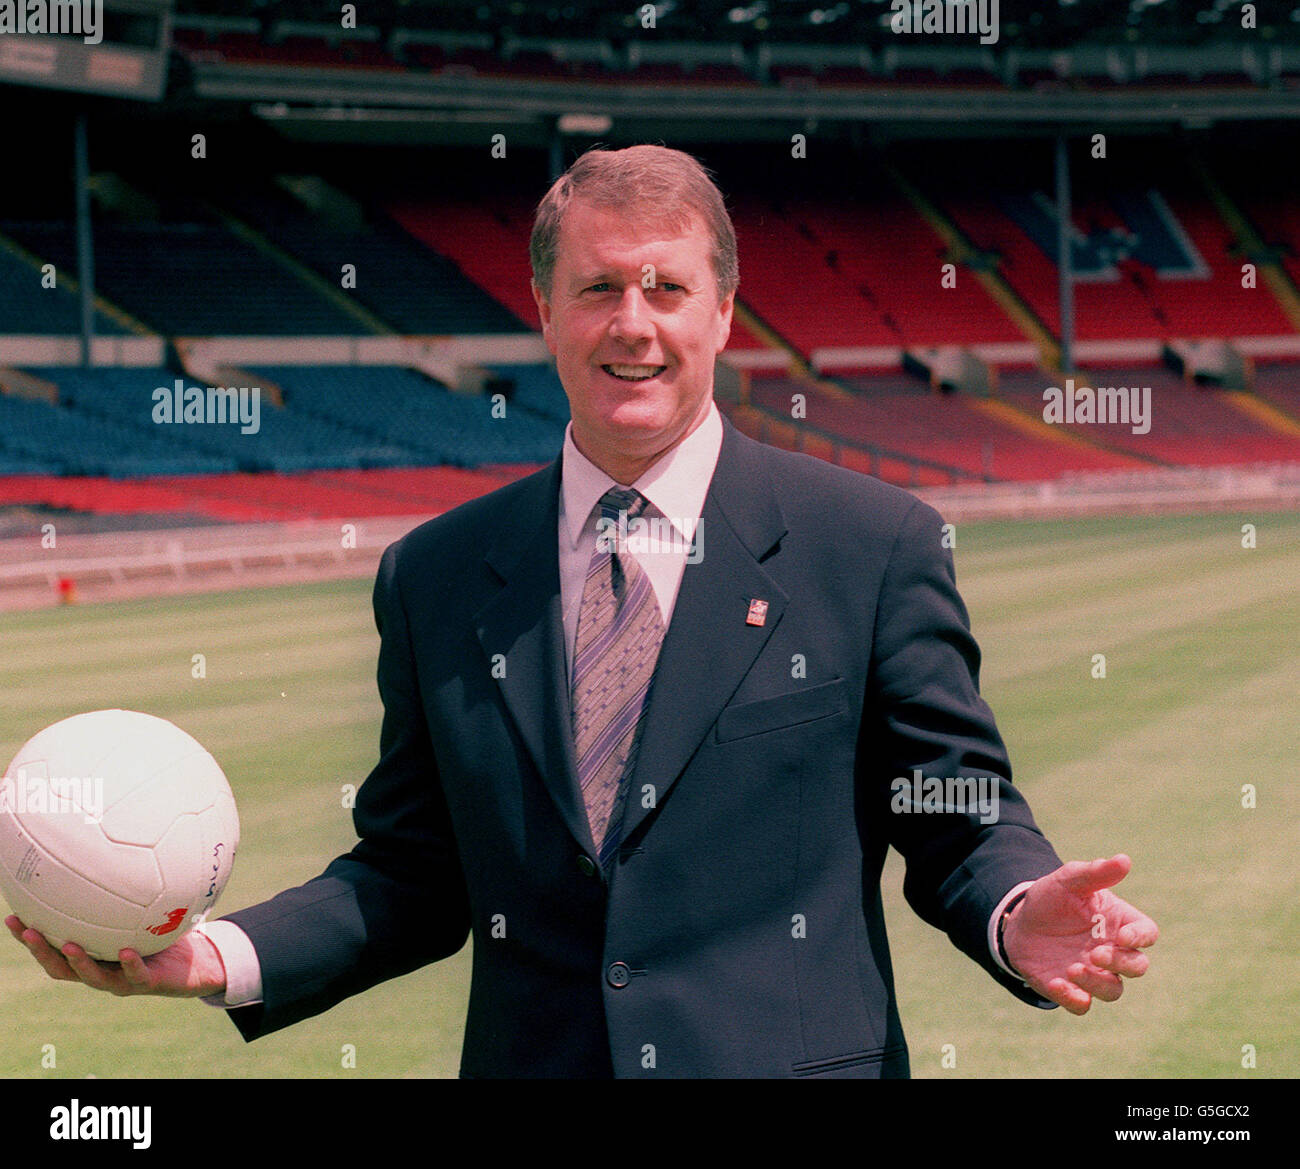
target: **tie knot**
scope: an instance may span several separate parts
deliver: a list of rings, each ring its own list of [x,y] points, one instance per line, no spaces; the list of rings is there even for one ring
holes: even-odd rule
[[[602,517],[616,519],[620,513],[626,513],[629,519],[641,515],[648,505],[648,500],[633,488],[615,488],[608,490],[599,501]]]

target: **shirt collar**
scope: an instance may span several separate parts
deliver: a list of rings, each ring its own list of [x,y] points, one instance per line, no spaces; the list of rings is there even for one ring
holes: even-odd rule
[[[687,542],[692,541],[721,449],[723,434],[721,417],[715,402],[711,401],[708,413],[699,427],[663,456],[632,484],[660,514],[669,519]],[[562,457],[561,499],[563,511],[562,520],[572,547],[577,547],[596,503],[616,483],[611,477],[584,456],[573,441],[571,421],[566,429]]]

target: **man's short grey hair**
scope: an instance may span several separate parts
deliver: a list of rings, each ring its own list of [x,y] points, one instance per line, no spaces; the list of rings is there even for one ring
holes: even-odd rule
[[[586,152],[555,182],[539,204],[530,241],[530,253],[534,281],[546,296],[550,297],[561,225],[570,202],[576,197],[603,209],[616,209],[678,231],[688,230],[693,219],[702,222],[712,240],[711,257],[720,301],[735,292],[739,282],[736,235],[721,194],[709,171],[687,153],[656,145],[638,145],[619,150],[595,149]]]

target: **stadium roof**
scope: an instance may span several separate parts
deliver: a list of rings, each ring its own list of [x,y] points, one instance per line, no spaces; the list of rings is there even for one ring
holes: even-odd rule
[[[600,0],[369,0],[358,8],[364,21],[388,34],[395,30],[483,33],[503,39],[514,37],[604,37],[615,41],[648,31],[646,9],[653,8],[653,27],[662,37],[687,40],[732,40],[881,46],[893,39],[894,0],[659,0],[651,5],[629,2],[615,5]],[[1300,42],[1300,6],[1293,0],[1256,0],[1252,27],[1243,27],[1242,3],[1232,0],[1000,0],[1000,43],[1005,46],[1066,48],[1077,45],[1129,43],[1193,45],[1225,41],[1266,45],[1280,41]],[[268,24],[276,20],[321,21],[321,4],[309,0],[179,0],[177,14],[257,20]],[[913,0],[918,5],[933,5],[938,0]],[[941,0],[949,6],[962,0]]]

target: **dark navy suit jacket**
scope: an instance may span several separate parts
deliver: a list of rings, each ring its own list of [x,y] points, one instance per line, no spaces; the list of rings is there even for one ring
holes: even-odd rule
[[[888,845],[906,857],[905,895],[913,909],[1027,1003],[1038,998],[992,962],[986,936],[992,910],[1011,887],[1060,865],[1013,786],[1005,749],[977,686],[979,658],[934,509],[876,479],[753,442],[728,425],[702,515],[698,563],[687,565],[663,645],[616,858],[600,872],[574,772],[558,571],[559,463],[420,526],[385,552],[373,595],[381,642],[378,676],[384,707],[380,761],[357,795],[358,846],[305,885],[229,917],[251,936],[262,966],[264,1002],[229,1012],[248,1040],[328,1009],[344,997],[458,951],[473,934],[473,974],[461,1069],[464,1076],[900,1076],[908,1073],[878,886]],[[985,825],[977,814],[900,814],[891,810],[892,782],[920,767],[925,777],[998,777],[1000,818]],[[762,625],[746,622],[753,599],[769,604]]]

